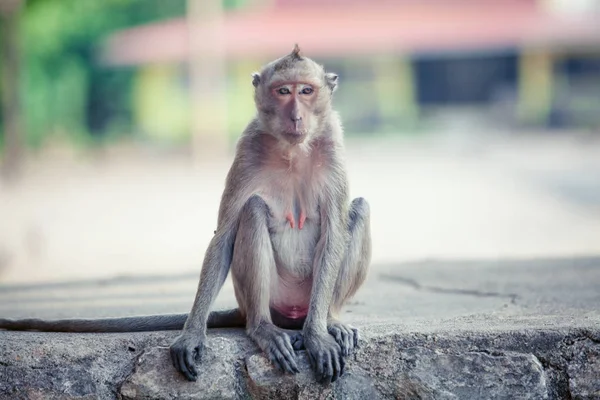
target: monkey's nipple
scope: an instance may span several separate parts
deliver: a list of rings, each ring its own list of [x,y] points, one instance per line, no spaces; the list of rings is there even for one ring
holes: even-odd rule
[[[289,212],[287,212],[285,216],[287,221],[289,222],[291,228],[293,229],[295,228],[295,224],[296,222],[293,214],[290,210]],[[301,230],[303,227],[306,220],[306,215],[304,211],[301,211],[300,214],[298,224],[298,228]]]
[[[299,218],[299,225],[298,223],[299,229],[302,229],[304,225],[306,219],[306,215],[304,211],[301,211]]]
[[[293,215],[291,211],[290,211],[286,213],[286,219],[289,223],[292,229],[295,227],[295,220]]]

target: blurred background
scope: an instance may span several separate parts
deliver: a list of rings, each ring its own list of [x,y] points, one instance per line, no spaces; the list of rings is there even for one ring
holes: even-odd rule
[[[199,272],[203,255],[215,228],[218,203],[237,138],[254,113],[250,74],[266,62],[288,53],[297,42],[305,54],[341,76],[334,102],[345,124],[352,196],[365,196],[372,206],[373,265],[431,258],[523,258],[600,255],[600,1],[590,0],[221,0],[0,0],[0,91],[2,102],[0,117],[0,284],[10,285],[144,275],[164,276]]]

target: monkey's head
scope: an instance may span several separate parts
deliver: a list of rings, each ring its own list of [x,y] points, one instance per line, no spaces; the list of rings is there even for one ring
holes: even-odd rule
[[[252,83],[255,88],[255,99],[259,120],[265,130],[279,138],[286,140],[289,144],[299,144],[311,138],[317,132],[323,121],[330,114],[332,93],[336,90],[338,76],[333,73],[326,73],[322,66],[310,59],[301,55],[299,47],[296,45],[291,53],[264,66],[260,73],[252,74]]]

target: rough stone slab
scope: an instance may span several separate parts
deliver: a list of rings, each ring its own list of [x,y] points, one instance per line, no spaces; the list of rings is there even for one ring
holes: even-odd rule
[[[397,397],[404,398],[416,395],[421,398],[450,399],[503,399],[510,392],[514,399],[548,399],[545,373],[541,364],[534,355],[510,352],[495,354],[476,352],[468,352],[449,354],[420,347],[413,347],[400,352],[400,376],[397,389]]]
[[[168,342],[169,335],[155,333],[143,335],[109,334],[101,335],[42,333],[29,332],[25,333],[0,331],[0,399],[81,399],[116,398],[119,384],[131,373],[137,354],[147,346]]]
[[[285,398],[325,398],[332,397],[338,399],[418,398],[423,399],[499,399],[506,398],[507,394],[512,394],[514,399],[548,399],[548,394],[545,375],[542,365],[533,355],[510,352],[493,355],[485,353],[470,352],[447,354],[422,347],[414,347],[398,352],[375,353],[371,351],[359,352],[342,378],[330,385],[316,385],[305,354],[301,355],[300,372],[297,376],[284,375],[274,369],[263,355],[253,355],[246,361],[250,382],[250,390],[254,398],[262,399]]]
[[[568,365],[569,387],[572,398],[577,400],[588,399],[600,399],[600,344],[590,339],[586,339],[573,344],[571,348],[572,349],[571,360]]]
[[[285,374],[273,368],[267,358],[261,354],[254,354],[246,359],[249,392],[254,399],[306,399],[325,398],[348,399],[378,399],[382,397],[375,387],[374,380],[369,377],[359,368],[354,363],[350,362],[343,376],[332,384],[315,384],[314,374],[309,364],[308,357],[305,351],[300,351],[298,361],[299,373],[295,375]]]
[[[285,375],[275,369],[240,329],[210,331],[206,354],[199,365],[200,375],[197,382],[188,382],[176,373],[170,361],[168,346],[178,333],[172,332],[121,334],[48,334],[24,332],[0,332],[0,399],[212,399],[217,398],[242,399],[246,398],[269,399],[379,399],[396,398],[419,399],[598,399],[600,344],[591,338],[600,336],[600,329],[502,331],[490,330],[440,332],[424,334],[403,332],[401,326],[386,324],[362,328],[361,348],[347,360],[346,374],[334,384],[322,385],[316,383],[304,351],[298,352],[300,373],[295,375]]]
[[[238,355],[241,349],[237,341],[230,337],[212,337],[207,344],[206,351],[201,361],[197,382],[189,382],[173,368],[168,347],[158,347],[152,348],[140,356],[136,364],[135,372],[125,381],[121,387],[120,393],[123,399],[215,399],[237,399],[244,390],[240,382],[238,370],[240,369]]]

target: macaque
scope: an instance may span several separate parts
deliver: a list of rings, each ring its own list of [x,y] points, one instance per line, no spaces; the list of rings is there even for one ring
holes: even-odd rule
[[[343,150],[343,131],[339,115],[332,109],[332,98],[338,84],[338,76],[301,54],[297,44],[291,53],[269,63],[252,76],[257,114],[247,126],[238,142],[234,161],[229,171],[219,210],[217,228],[206,252],[196,296],[190,314],[91,320],[44,321],[40,320],[0,320],[0,328],[78,332],[100,332],[184,329],[169,349],[173,364],[188,380],[196,380],[206,340],[207,328],[245,326],[248,335],[278,369],[290,373],[298,372],[296,350],[305,349],[317,379],[322,382],[333,382],[343,374],[346,358],[358,345],[358,330],[339,321],[341,308],[365,280],[371,257],[370,210],[366,199],[357,198],[350,202]],[[209,312],[211,307],[230,271],[239,308],[233,310]]]

